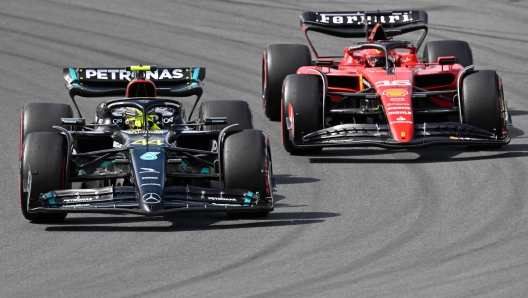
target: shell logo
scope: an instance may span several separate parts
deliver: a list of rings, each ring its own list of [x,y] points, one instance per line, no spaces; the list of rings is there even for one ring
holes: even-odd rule
[[[386,95],[391,97],[396,96],[403,96],[408,94],[408,92],[404,90],[400,89],[389,89],[387,90],[386,90],[381,94]]]
[[[405,137],[406,136],[405,132],[401,132],[401,137]]]

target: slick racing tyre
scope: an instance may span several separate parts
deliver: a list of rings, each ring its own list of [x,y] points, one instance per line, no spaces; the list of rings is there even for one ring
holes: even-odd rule
[[[272,183],[271,185],[272,171],[271,152],[268,137],[261,130],[244,130],[227,136],[223,148],[223,169],[225,188],[232,189],[242,189],[251,191],[255,193],[258,192],[262,201],[272,197]],[[258,211],[256,212],[235,212],[227,213],[231,217],[265,217],[270,212],[264,211]],[[273,202],[269,201],[270,206],[273,206]]]
[[[470,125],[495,133],[500,139],[509,127],[505,114],[504,98],[501,79],[499,75],[494,70],[480,70],[466,75],[463,80],[462,87],[462,102],[464,123]],[[491,146],[470,146],[470,148],[498,148],[502,145],[493,145]]]
[[[262,95],[264,112],[267,117],[272,120],[279,120],[281,106],[280,104],[283,81],[288,74],[295,74],[301,66],[311,66],[311,54],[308,46],[297,44],[275,44],[267,46],[263,54],[262,73]]]
[[[61,118],[69,118],[73,117],[73,111],[69,105],[56,103],[29,103],[24,105],[20,115],[20,133],[19,154],[21,158],[22,148],[24,140],[28,134],[35,132],[59,132],[53,126],[61,126]],[[66,128],[70,126],[62,126]]]
[[[23,109],[21,111],[21,144],[27,135],[34,132],[57,132],[59,131],[51,127],[53,126],[61,126],[61,118],[69,118],[73,117],[73,112],[70,106],[66,104],[52,103],[29,103],[24,105]]]
[[[200,105],[199,114],[199,118],[202,119],[210,117],[227,117],[227,125],[222,124],[208,126],[204,129],[216,130],[220,130],[226,127],[226,126],[238,123],[239,125],[235,129],[253,129],[253,119],[251,110],[247,102],[239,100],[218,100],[216,101],[210,101],[204,102]]]
[[[425,45],[423,53],[423,61],[426,63],[436,63],[438,58],[444,56],[454,56],[458,58],[458,63],[464,67],[468,66],[473,64],[473,58],[471,49],[468,43],[464,41],[452,40],[442,40],[440,41],[435,41],[429,42]]]
[[[20,177],[20,205],[23,216],[28,220],[39,223],[42,222],[61,222],[67,215],[67,213],[28,213],[28,198],[37,199],[40,194],[50,191],[64,189],[65,187],[65,171],[67,143],[65,137],[56,132],[37,132],[27,135],[23,146],[21,162]],[[28,172],[30,169],[33,174],[31,178],[30,190],[30,194],[23,192],[23,183],[24,179],[28,179]]]
[[[287,76],[284,82],[284,87],[281,114],[281,128],[283,145],[286,151],[292,154],[316,154],[322,151],[322,147],[317,147],[306,149],[295,148],[290,138],[295,138],[296,143],[300,143],[300,141],[304,135],[314,132],[322,128],[322,96],[321,83],[319,78],[315,76],[309,75],[292,74]],[[287,121],[288,117],[291,124],[291,130],[288,130]]]

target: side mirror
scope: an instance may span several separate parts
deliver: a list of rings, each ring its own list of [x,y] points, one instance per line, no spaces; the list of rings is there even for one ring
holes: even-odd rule
[[[442,57],[438,57],[437,62],[440,65],[452,65],[456,63],[458,63],[458,58],[454,56],[440,56]]]

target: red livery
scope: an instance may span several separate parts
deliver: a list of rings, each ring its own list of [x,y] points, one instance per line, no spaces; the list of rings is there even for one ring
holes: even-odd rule
[[[510,142],[509,128],[511,123],[503,93],[501,78],[494,70],[474,70],[471,48],[467,42],[455,40],[427,42],[423,50],[423,57],[419,58],[418,53],[427,33],[427,13],[423,11],[377,11],[373,12],[306,12],[301,15],[301,27],[309,42],[309,46],[294,44],[271,44],[264,50],[262,84],[264,111],[268,118],[281,121],[283,143],[286,150],[292,154],[315,153],[328,146],[376,146],[390,148],[407,148],[431,145],[454,144],[478,147],[496,148]],[[342,38],[366,38],[366,41],[349,44],[344,47],[344,56],[319,56],[308,36],[309,31]],[[402,40],[399,35],[416,31],[421,33],[416,42]]]

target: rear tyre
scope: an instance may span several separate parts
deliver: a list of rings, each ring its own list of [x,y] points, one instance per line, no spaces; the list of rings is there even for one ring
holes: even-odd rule
[[[470,73],[464,77],[462,85],[462,100],[464,123],[470,125],[495,133],[500,137],[510,129],[505,116],[504,101],[501,79],[499,75],[494,70],[482,70]],[[489,145],[487,146],[468,146],[471,148],[499,148],[503,145]]]
[[[39,223],[63,221],[68,213],[28,213],[27,208],[28,198],[37,198],[41,193],[45,193],[49,191],[64,189],[64,184],[67,143],[64,137],[58,133],[52,132],[39,132],[28,134],[24,142],[21,161],[20,184],[20,205],[23,216],[28,220]],[[23,192],[22,185],[22,181],[28,178],[28,173],[30,167],[32,172],[37,174],[32,176],[31,191],[29,195]]]
[[[293,74],[287,76],[284,82],[284,87],[281,114],[281,126],[283,145],[286,151],[294,155],[313,154],[321,153],[322,147],[303,149],[295,148],[291,140],[291,136],[298,144],[304,135],[314,132],[322,128],[322,86],[319,78],[311,75],[305,75]],[[288,130],[287,123],[287,117],[291,120],[292,131]]]
[[[58,131],[52,127],[61,125],[61,118],[69,118],[73,117],[73,111],[69,105],[56,103],[29,103],[25,104],[20,114],[20,133],[19,152],[19,156],[21,159],[23,142],[27,135],[34,132],[56,132]],[[70,126],[62,126],[68,128]]]
[[[261,199],[270,198],[272,197],[271,181],[272,173],[271,152],[268,137],[261,130],[245,130],[243,131],[234,133],[227,136],[223,148],[223,169],[225,188],[236,189],[245,189],[260,194]],[[228,216],[237,218],[244,217],[264,217],[268,215],[269,211],[259,211],[255,212],[229,212]],[[269,202],[273,207],[273,201]]]
[[[35,132],[56,132],[58,131],[51,126],[61,126],[61,118],[69,118],[73,117],[73,112],[70,106],[66,104],[52,103],[29,103],[25,104],[21,112],[21,140],[23,141],[28,134]]]
[[[199,118],[202,119],[210,117],[227,117],[227,125],[213,125],[206,127],[209,129],[216,130],[220,130],[226,127],[226,126],[238,123],[237,129],[253,129],[253,119],[251,110],[247,102],[239,100],[220,100],[216,101],[203,102],[200,106],[199,113]]]
[[[458,63],[464,67],[468,66],[473,64],[473,58],[471,49],[468,43],[464,41],[452,40],[443,40],[439,41],[434,41],[426,43],[423,54],[423,61],[426,63],[436,63],[438,58],[444,56],[454,56],[458,58]]]
[[[297,44],[274,44],[267,46],[263,54],[262,73],[262,95],[264,112],[267,117],[272,120],[278,120],[280,116],[281,102],[281,94],[284,78],[290,74],[295,74],[301,66],[311,66],[311,54],[308,46]]]

